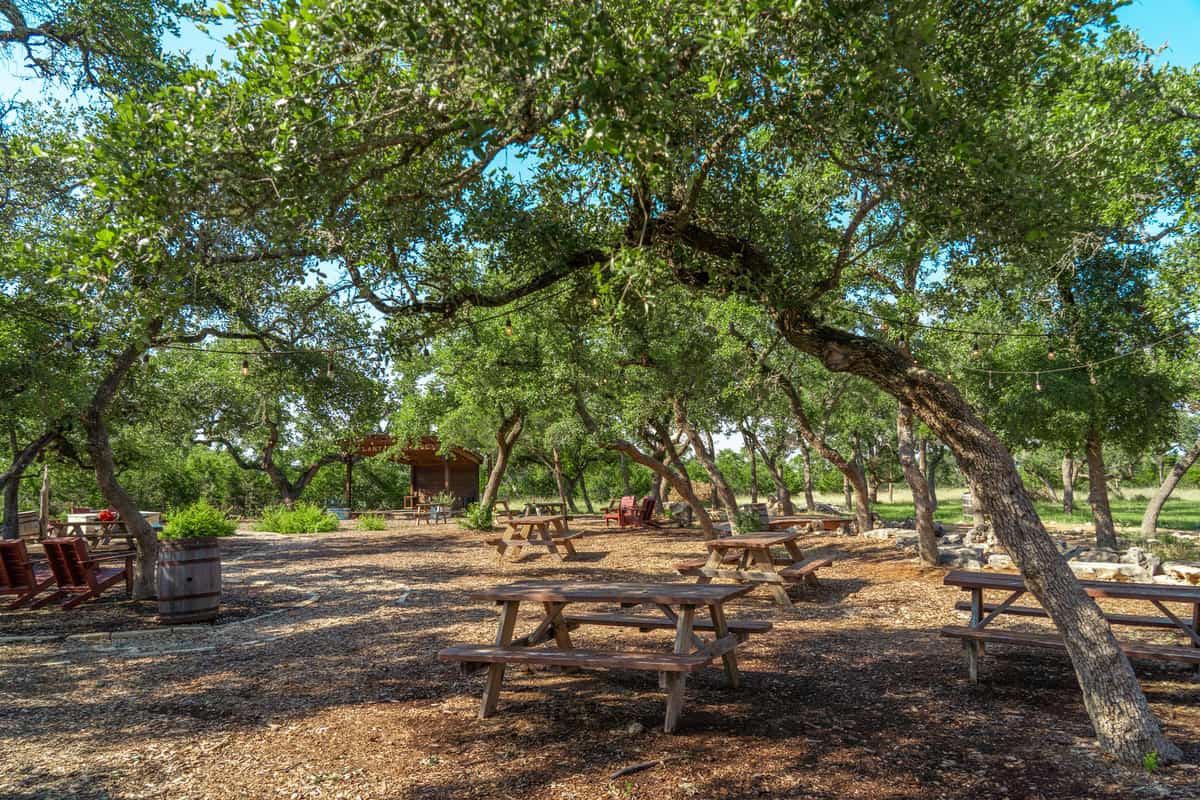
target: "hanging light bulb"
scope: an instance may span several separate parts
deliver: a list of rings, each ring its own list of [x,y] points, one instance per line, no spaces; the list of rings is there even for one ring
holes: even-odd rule
[[[506,336],[511,337],[513,334],[513,326],[510,318],[506,317],[505,324],[505,330]]]
[[[1054,361],[1056,356],[1054,348],[1050,347],[1047,354],[1047,359],[1050,361]]]
[[[988,373],[988,386],[989,388],[993,388],[993,374],[990,370]]]
[[[593,308],[597,308],[599,304],[599,297],[594,292],[591,297],[591,304]]]
[[[326,373],[326,378],[332,378],[334,375],[334,368],[332,358],[331,356],[327,362]]]
[[[981,355],[981,350],[980,345],[978,341],[976,341],[973,346],[972,353],[973,358],[979,358]]]
[[[243,359],[241,367],[241,373],[243,377],[249,376],[250,368],[248,359]]]
[[[1035,390],[1039,392],[1042,391],[1042,386],[1040,382],[1040,373],[1035,373]]]
[[[1093,364],[1089,363],[1088,365],[1089,381],[1090,384],[1095,385],[1097,382],[1094,372]]]

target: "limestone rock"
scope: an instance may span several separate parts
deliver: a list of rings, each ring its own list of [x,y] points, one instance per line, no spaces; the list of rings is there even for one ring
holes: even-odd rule
[[[983,565],[983,550],[975,547],[939,547],[939,565],[972,569],[981,569]]]
[[[1200,585],[1200,563],[1192,562],[1168,562],[1162,565],[1164,574],[1176,581],[1183,582],[1193,585]]]
[[[1007,555],[998,553],[994,553],[988,556],[987,565],[989,568],[1001,570],[1011,569],[1015,566],[1011,557]]]
[[[1070,561],[1069,565],[1078,577],[1086,579],[1103,580],[1121,580],[1143,582],[1149,582],[1151,578],[1150,572],[1139,565],[1105,561]]]

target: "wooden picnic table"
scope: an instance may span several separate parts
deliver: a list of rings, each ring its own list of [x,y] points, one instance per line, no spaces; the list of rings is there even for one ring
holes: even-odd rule
[[[438,521],[448,524],[451,513],[450,507],[444,504],[430,503],[417,503],[414,508],[414,517],[418,527],[423,519],[430,526]]]
[[[1014,605],[1027,591],[1023,578],[1018,574],[954,570],[944,578],[944,585],[958,586],[972,595],[969,603],[956,603],[956,609],[970,611],[969,625],[965,626],[945,626],[941,635],[962,640],[966,654],[969,678],[973,684],[978,681],[978,665],[987,641],[1066,649],[1059,634],[989,628],[990,624],[1002,615],[1047,617],[1045,610],[1039,607]],[[1164,616],[1147,616],[1104,613],[1110,624],[1116,625],[1176,630],[1189,642],[1188,646],[1166,646],[1137,641],[1119,641],[1121,648],[1131,657],[1195,664],[1200,672],[1200,587],[1089,580],[1080,580],[1083,590],[1091,597],[1142,601],[1153,604]],[[984,591],[1005,591],[1007,595],[1000,603],[984,603]],[[1191,606],[1182,617],[1165,604],[1169,603]]]
[[[73,521],[51,520],[47,526],[48,537],[69,537],[73,536],[83,538],[92,548],[110,544],[115,540],[123,540],[126,547],[132,547],[136,537],[128,529],[122,520],[104,521],[95,520],[87,521]]]
[[[709,552],[708,558],[688,560],[675,565],[680,574],[697,576],[699,584],[709,584],[713,579],[720,578],[767,586],[775,599],[781,606],[788,608],[793,606],[785,585],[803,583],[817,585],[816,570],[832,563],[832,559],[821,557],[806,559],[796,541],[800,535],[798,531],[753,533],[719,538],[706,541]],[[780,546],[785,549],[787,555],[775,555],[770,548]]]
[[[550,501],[546,502],[538,502],[526,503],[522,513],[528,516],[562,516],[567,519],[567,507],[565,503],[557,501]]]
[[[828,531],[840,530],[845,534],[849,534],[849,525],[854,522],[854,518],[846,516],[806,515],[802,514],[776,517],[769,519],[767,524],[769,530],[777,530],[797,527]]]
[[[565,516],[554,515],[514,516],[502,521],[508,528],[501,537],[490,537],[484,541],[495,547],[501,559],[511,550],[514,559],[519,558],[524,547],[543,547],[564,560],[576,554],[572,540],[580,536],[581,532],[572,532],[567,529],[567,520]]]
[[[752,586],[678,584],[517,582],[470,594],[471,599],[502,604],[494,645],[461,645],[444,649],[437,654],[441,660],[461,662],[466,670],[488,669],[479,715],[484,719],[495,712],[506,663],[517,663],[575,669],[632,669],[658,672],[660,683],[667,691],[664,732],[674,733],[683,705],[686,674],[704,669],[713,660],[721,657],[728,686],[738,688],[740,679],[735,649],[750,634],[770,630],[769,622],[727,620],[724,604],[751,591]],[[676,631],[672,653],[635,650],[599,650],[575,648],[570,633],[582,625],[622,626],[643,630],[668,629]],[[543,618],[531,632],[514,639],[520,603],[533,603],[540,606]],[[578,604],[618,604],[622,610],[618,613],[566,613],[567,605]],[[660,614],[631,614],[630,607],[649,606]],[[708,620],[697,619],[697,610],[707,608]],[[700,632],[712,633],[711,639],[703,639]],[[553,640],[554,647],[537,647]]]

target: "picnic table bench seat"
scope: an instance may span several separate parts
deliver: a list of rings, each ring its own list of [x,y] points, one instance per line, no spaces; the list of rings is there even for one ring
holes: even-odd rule
[[[979,642],[991,642],[1009,645],[1023,645],[1066,650],[1065,643],[1058,633],[1042,633],[1009,629],[975,628],[967,626],[946,626],[941,629],[941,636]],[[1118,644],[1127,656],[1144,659],[1193,664],[1200,665],[1200,647],[1161,645],[1118,639]]]
[[[834,559],[817,556],[784,568],[779,573],[785,581],[794,582],[802,582],[807,576],[814,575],[818,569],[832,565]]]
[[[574,613],[562,615],[564,620],[568,625],[592,625],[622,627],[635,627],[644,632],[654,629],[674,629],[677,623],[665,617],[654,617],[638,614],[608,613]],[[769,632],[773,627],[769,621],[726,619],[727,632],[737,635],[742,641],[752,633],[756,634]],[[696,619],[693,624],[694,630],[710,632],[715,631],[715,625],[709,620]]]
[[[702,670],[713,658],[705,654],[679,654],[652,652],[624,651],[619,652],[582,649],[567,650],[477,645],[458,645],[441,650],[438,655],[441,660],[462,662],[468,664],[514,663],[557,667],[604,668],[690,673]]]
[[[1143,627],[1171,629],[1177,629],[1175,622],[1166,617],[1133,615],[1105,612],[1106,619],[1110,624]],[[1009,606],[1004,609],[1004,613],[1012,615],[1043,618],[1049,617],[1042,608],[1027,606]],[[996,603],[984,603],[981,610],[986,614],[994,611],[1001,606]],[[967,601],[961,601],[955,604],[955,609],[961,611],[971,611],[971,603]]]

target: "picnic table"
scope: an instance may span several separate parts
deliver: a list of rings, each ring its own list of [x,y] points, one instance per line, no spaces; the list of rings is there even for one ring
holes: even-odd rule
[[[103,521],[96,520],[78,521],[67,520],[52,520],[47,524],[47,537],[82,537],[92,548],[110,544],[115,540],[121,540],[126,547],[132,548],[136,537],[121,520]],[[151,527],[162,527],[156,524]]]
[[[797,542],[800,532],[792,530],[779,532],[763,532],[724,537],[705,541],[710,554],[705,558],[688,560],[675,565],[680,574],[698,577],[698,584],[707,584],[716,578],[732,579],[736,581],[767,586],[778,603],[788,609],[793,606],[785,587],[802,583],[817,585],[816,571],[820,568],[832,564],[832,559],[824,557],[806,559]],[[787,555],[775,555],[770,548],[780,546],[785,549]]]
[[[969,678],[972,683],[978,682],[978,664],[987,642],[1065,649],[1062,638],[1056,633],[990,628],[990,624],[1002,615],[1047,617],[1045,610],[1039,607],[1014,605],[1027,591],[1022,577],[1015,574],[954,570],[944,578],[944,585],[958,586],[972,595],[970,602],[957,602],[956,609],[970,611],[968,626],[945,626],[940,633],[944,636],[962,640],[966,654]],[[1156,645],[1140,641],[1118,641],[1121,647],[1129,657],[1195,664],[1200,671],[1200,587],[1082,580],[1083,589],[1090,597],[1135,600],[1151,603],[1164,616],[1143,616],[1105,612],[1105,618],[1114,625],[1176,630],[1190,642],[1189,646]],[[1008,593],[999,603],[984,602],[984,591],[1000,591]],[[1190,613],[1181,618],[1167,603],[1190,605]]]
[[[567,518],[563,516],[538,515],[536,516],[514,516],[502,521],[508,527],[503,536],[487,538],[484,542],[495,547],[501,559],[511,550],[514,559],[519,558],[523,547],[542,547],[564,560],[576,554],[572,540],[582,535],[580,532],[572,532],[567,529]]]
[[[854,522],[854,518],[846,516],[812,515],[799,514],[776,517],[769,519],[767,525],[769,530],[779,530],[794,527],[807,527],[814,531],[831,531],[839,530],[848,535],[850,523]]]
[[[674,733],[682,710],[686,675],[703,669],[718,656],[722,661],[727,684],[734,689],[741,685],[735,648],[751,634],[770,630],[770,622],[727,620],[724,604],[751,591],[752,586],[676,584],[520,582],[470,594],[472,600],[503,604],[493,645],[458,645],[438,651],[439,660],[461,662],[465,671],[488,669],[479,715],[483,719],[495,712],[506,664],[514,663],[565,668],[643,670],[657,672],[668,697],[663,731]],[[637,650],[600,650],[575,648],[570,632],[584,625],[629,627],[645,631],[664,629],[676,632],[671,653]],[[520,603],[538,604],[543,618],[530,633],[514,638]],[[565,610],[572,604],[619,604],[621,611],[569,613]],[[646,605],[659,614],[633,613],[628,609]],[[708,619],[697,619],[697,611],[706,607]],[[537,647],[553,639],[554,647]],[[701,632],[711,633],[711,639],[702,638]]]
[[[540,502],[536,502],[526,503],[522,513],[528,516],[561,516],[567,519],[567,507],[565,503],[557,501]]]
[[[451,513],[449,505],[441,504],[419,503],[415,505],[414,514],[415,520],[418,527],[423,520],[427,524],[431,525],[439,521],[448,524]]]

